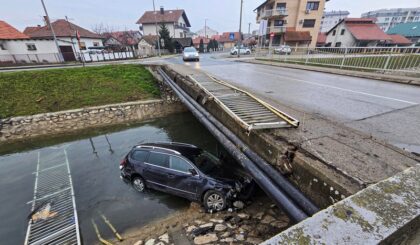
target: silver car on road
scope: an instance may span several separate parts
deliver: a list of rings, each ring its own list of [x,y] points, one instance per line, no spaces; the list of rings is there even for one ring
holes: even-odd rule
[[[198,51],[193,47],[188,47],[184,49],[183,54],[183,60],[186,61],[199,61],[200,59]]]

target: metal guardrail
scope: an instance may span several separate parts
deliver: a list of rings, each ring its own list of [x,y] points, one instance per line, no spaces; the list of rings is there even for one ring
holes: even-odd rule
[[[69,163],[66,150],[63,150],[55,151],[51,154],[47,155],[43,161],[41,158],[41,152],[38,153],[38,159],[35,182],[34,195],[32,203],[32,207],[24,245],[55,244],[81,244],[81,241],[73,187]]]
[[[199,79],[199,77],[195,77],[189,76],[191,80],[195,81],[198,86],[200,87],[235,120],[248,131],[260,129],[276,128],[295,127],[299,127],[299,121],[249,93],[233,86],[212,76],[208,75],[203,79]],[[207,82],[209,77],[212,82]]]
[[[256,58],[267,59],[280,62],[324,66],[342,69],[354,69],[368,71],[376,71],[392,73],[402,72],[414,75],[420,76],[420,47],[333,47],[301,48],[290,47],[290,53],[285,53],[279,54],[275,51],[277,47],[273,46],[269,48],[258,49],[256,53]]]
[[[283,8],[277,8],[279,9],[275,9],[265,10],[266,11],[262,12],[261,17],[264,18],[268,18],[278,16],[287,16],[288,14],[287,9]]]

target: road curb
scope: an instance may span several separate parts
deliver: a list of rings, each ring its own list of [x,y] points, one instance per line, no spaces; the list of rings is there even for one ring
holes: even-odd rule
[[[404,76],[400,76],[381,74],[356,71],[341,70],[330,68],[326,68],[311,66],[292,64],[273,62],[258,60],[237,60],[237,62],[242,62],[246,63],[259,64],[280,67],[296,69],[312,71],[341,75],[351,76],[355,77],[372,79],[377,80],[411,85],[420,86],[420,79],[418,78]]]

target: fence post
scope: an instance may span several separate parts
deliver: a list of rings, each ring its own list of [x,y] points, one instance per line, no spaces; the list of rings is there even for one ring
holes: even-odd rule
[[[309,51],[310,51],[308,46],[306,54],[305,65],[307,65],[309,58]]]
[[[340,66],[340,69],[342,69],[345,63],[346,57],[348,52],[348,48],[346,46],[344,55],[342,61],[342,62]]]
[[[391,48],[391,50],[384,65],[383,71],[385,72],[387,69],[389,65],[392,55],[393,51],[394,53],[394,48]]]

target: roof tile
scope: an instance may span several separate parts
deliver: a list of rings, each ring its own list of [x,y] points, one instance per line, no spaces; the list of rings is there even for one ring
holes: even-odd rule
[[[23,39],[29,39],[29,36],[28,36],[14,28],[14,27],[4,21],[0,20],[0,40],[4,40]]]
[[[57,37],[68,37],[75,36],[75,31],[77,30],[82,38],[93,38],[102,39],[102,36],[98,34],[92,32],[74,24],[63,19],[59,19],[51,23],[52,26]],[[53,36],[51,30],[48,25],[36,28],[30,27],[25,29],[24,33],[33,38],[50,38]]]

